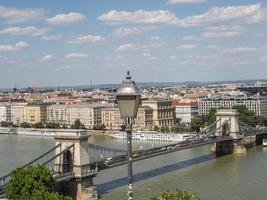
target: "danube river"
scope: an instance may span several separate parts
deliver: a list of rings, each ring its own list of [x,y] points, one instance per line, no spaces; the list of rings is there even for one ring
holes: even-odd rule
[[[197,148],[169,154],[137,162],[133,164],[134,174],[134,195],[136,200],[146,200],[153,195],[158,194],[166,190],[173,190],[177,187],[181,189],[193,192],[197,192],[202,200],[249,200],[253,199],[258,200],[263,200],[267,199],[267,150],[260,146],[255,148],[249,149],[246,155],[227,155],[216,159],[209,151],[209,145]],[[0,176],[5,174],[15,167],[22,165],[54,146],[54,140],[50,138],[46,138],[22,136],[18,136],[0,135]],[[98,174],[94,181],[101,195],[103,200],[118,200],[126,198],[126,191],[127,177],[126,165],[102,171]],[[107,136],[93,136],[88,140],[91,143],[125,149],[125,141],[113,139]],[[160,145],[159,143],[142,143],[134,141],[134,149],[142,149]]]

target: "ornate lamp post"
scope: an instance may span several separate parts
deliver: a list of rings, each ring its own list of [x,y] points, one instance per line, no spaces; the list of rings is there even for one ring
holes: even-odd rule
[[[136,117],[141,95],[135,83],[131,78],[130,73],[131,72],[127,71],[127,75],[125,80],[123,81],[121,86],[116,96],[116,100],[117,100],[120,111],[121,117],[124,121],[126,125],[127,141],[127,150],[128,170],[128,200],[132,200],[133,198],[132,185],[133,180],[132,173],[132,127],[133,119]]]

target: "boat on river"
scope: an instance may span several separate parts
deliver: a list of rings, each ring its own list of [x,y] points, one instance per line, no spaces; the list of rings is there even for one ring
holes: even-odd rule
[[[263,139],[263,145],[262,143],[263,147],[267,147],[267,139]]]
[[[138,132],[132,133],[132,139],[135,140],[139,140],[158,141],[169,141],[178,142],[182,142],[191,138],[195,136],[192,134],[188,134],[170,133],[162,133],[150,131],[136,131]],[[112,135],[110,136],[117,139],[126,139],[127,133],[125,132],[119,132]]]

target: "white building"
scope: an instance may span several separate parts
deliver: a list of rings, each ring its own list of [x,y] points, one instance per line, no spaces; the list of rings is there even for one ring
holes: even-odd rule
[[[0,105],[0,122],[3,121],[7,121],[7,109],[5,105]]]
[[[173,105],[175,107],[175,111],[176,119],[180,121],[180,123],[188,124],[191,123],[192,119],[196,116],[198,115],[198,106],[197,102],[174,102]]]
[[[19,104],[14,104],[10,106],[11,117],[11,121],[15,124],[19,124],[23,122],[24,118],[24,107],[28,104],[26,103],[17,103]]]
[[[244,96],[242,97],[217,97],[205,98],[200,100],[198,106],[200,115],[205,114],[207,114],[210,109],[213,108],[217,108],[215,109],[222,108],[227,108],[229,109],[237,105],[243,105],[249,110],[253,112],[257,115],[262,115],[267,117],[267,96],[252,96],[248,97]]]
[[[70,125],[70,110],[68,106],[69,105],[61,104],[55,104],[47,107],[47,122],[56,123],[58,123],[62,125]]]
[[[102,120],[101,111],[105,105],[106,104],[75,104],[69,106],[70,111],[70,124],[74,124],[74,123],[78,118],[85,126],[85,128],[93,128],[93,126],[98,124],[102,124]]]

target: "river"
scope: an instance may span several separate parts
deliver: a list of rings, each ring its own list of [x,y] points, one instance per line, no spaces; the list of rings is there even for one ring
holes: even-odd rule
[[[267,149],[260,146],[255,148],[249,149],[246,155],[227,155],[216,159],[209,151],[209,145],[192,149],[176,152],[153,158],[133,163],[134,175],[134,197],[138,200],[146,200],[153,195],[162,193],[166,190],[174,190],[178,188],[192,192],[197,192],[202,200],[267,200],[267,177],[266,173],[267,169]],[[22,165],[54,146],[54,139],[48,138],[22,136],[0,135],[0,176],[4,175],[14,168]],[[126,199],[126,191],[127,177],[126,165],[106,170],[100,172],[94,180],[94,182],[103,200],[117,200]],[[120,140],[112,139],[107,136],[93,136],[88,140],[91,143],[125,149],[126,145],[124,140]],[[144,143],[133,141],[134,149],[143,149],[163,144],[154,142]]]

